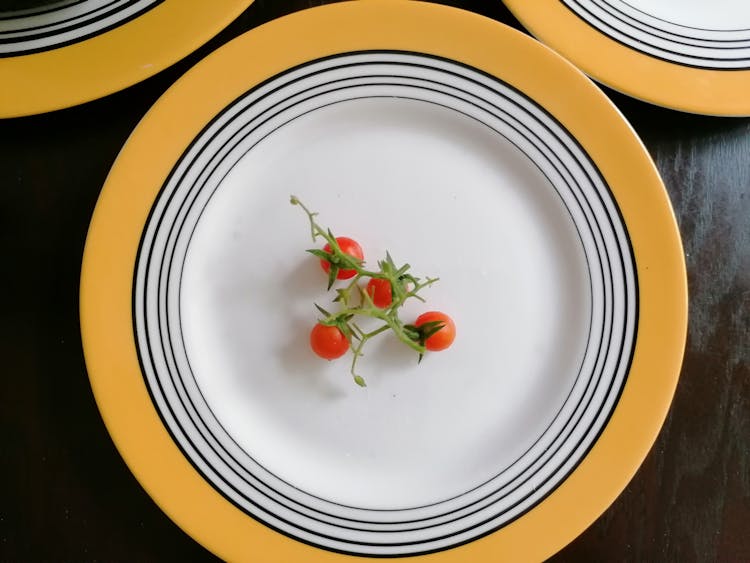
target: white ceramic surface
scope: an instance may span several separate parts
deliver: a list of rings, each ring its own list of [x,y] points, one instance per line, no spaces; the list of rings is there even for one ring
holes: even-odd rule
[[[290,123],[259,144],[235,166],[205,210],[192,239],[185,264],[181,298],[183,330],[191,367],[209,405],[229,434],[265,468],[311,493],[347,505],[392,509],[431,504],[462,493],[486,481],[528,449],[560,409],[582,361],[590,322],[590,294],[587,267],[574,225],[562,202],[539,170],[510,143],[481,124],[448,109],[411,100],[377,99],[346,102],[316,111]],[[428,304],[412,303],[403,311],[407,320],[433,307],[451,313],[458,326],[458,339],[450,351],[428,355],[420,366],[414,354],[388,335],[372,342],[359,368],[369,387],[362,390],[351,382],[348,356],[330,364],[312,355],[307,338],[318,314],[312,302],[330,309],[332,294],[325,291],[325,275],[305,249],[312,246],[306,216],[287,202],[292,192],[321,213],[320,220],[339,234],[359,239],[372,265],[388,249],[397,260],[409,261],[415,273],[441,276],[440,282],[424,292]]]

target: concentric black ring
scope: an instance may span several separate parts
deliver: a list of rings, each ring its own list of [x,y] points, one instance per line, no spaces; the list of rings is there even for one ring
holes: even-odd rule
[[[0,12],[0,21],[5,21],[15,19],[22,17],[36,16],[54,12],[63,7],[71,7],[85,2],[89,0],[69,0],[65,3],[59,2],[55,2],[51,4],[47,3],[39,7],[17,10],[9,10]]]
[[[595,167],[571,136],[550,116],[532,102],[496,79],[488,86],[488,77],[462,66],[433,58],[395,53],[369,53],[339,57],[307,65],[313,71],[292,76],[294,69],[255,88],[232,104],[213,121],[187,150],[165,184],[152,210],[138,253],[134,297],[134,324],[140,360],[149,390],[166,427],[194,465],[226,498],[255,518],[293,537],[329,549],[351,553],[386,556],[420,553],[442,549],[469,541],[505,524],[542,500],[577,464],[596,438],[619,396],[630,361],[635,333],[635,319],[637,312],[637,287],[631,249],[617,207]],[[491,508],[525,484],[534,473],[520,483],[508,482],[477,500],[429,518],[402,518],[411,510],[383,511],[403,514],[400,520],[354,519],[317,509],[291,497],[252,472],[263,469],[244,465],[255,461],[248,455],[245,461],[235,458],[218,437],[213,435],[198,411],[208,407],[195,404],[185,385],[192,376],[188,371],[180,372],[169,321],[170,285],[180,286],[171,280],[173,271],[179,277],[184,256],[176,256],[175,250],[187,217],[201,192],[210,190],[208,180],[219,165],[254,131],[285,111],[277,103],[267,111],[277,110],[267,117],[254,106],[263,98],[303,78],[347,68],[364,68],[387,64],[394,68],[429,69],[457,81],[486,89],[486,99],[477,97],[466,89],[420,78],[390,74],[365,74],[357,79],[380,82],[343,86],[346,80],[330,81],[324,85],[331,88],[328,93],[367,87],[404,88],[422,92],[437,91],[461,104],[485,105],[482,111],[504,112],[492,99],[497,98],[512,104],[545,135],[549,135],[577,168],[571,170],[560,155],[528,126],[509,113],[494,117],[526,139],[539,154],[526,156],[539,166],[532,156],[545,159],[559,177],[559,183],[550,181],[555,190],[569,190],[578,206],[588,206],[588,214],[581,208],[587,227],[592,233],[599,267],[607,266],[608,281],[603,277],[603,334],[614,335],[614,267],[622,273],[624,322],[618,342],[596,345],[594,368],[575,407],[550,447],[523,469],[538,472],[559,452],[585,413],[593,420],[580,432],[572,452],[557,460],[554,477],[539,486],[530,506],[522,506],[534,493],[521,493],[521,498],[500,514],[494,513],[481,521],[441,535],[440,528]],[[348,530],[366,533],[375,539],[353,540],[308,528],[313,523],[323,523],[335,531]],[[196,177],[186,185],[187,173],[210,145],[215,163],[210,167],[205,164]],[[612,256],[592,206],[602,209],[615,240]],[[214,139],[242,116],[250,119],[218,147],[211,144]],[[278,514],[270,514],[262,502],[269,502],[303,520],[293,521]],[[437,535],[418,540],[408,540],[408,533],[435,528]],[[604,397],[591,414],[589,408],[600,383],[605,386]],[[154,247],[155,233],[161,233],[166,228],[166,246],[157,254]],[[225,475],[211,457],[223,458],[224,470],[233,465],[234,476]],[[166,211],[177,205],[175,219],[183,218],[179,223],[166,219]],[[374,514],[378,512],[328,503],[329,508],[353,508],[360,512]],[[250,495],[238,488],[238,478],[253,490]],[[167,368],[158,365],[153,353],[158,351]],[[199,211],[188,228],[191,233],[201,216]],[[420,527],[392,528],[398,525],[420,523]],[[149,335],[155,323],[157,336],[154,342]],[[221,179],[213,178],[213,190],[221,184]],[[175,407],[184,410],[188,417],[181,418]],[[577,176],[590,184],[587,188],[579,184]],[[158,272],[153,284],[152,263]],[[320,98],[324,93],[319,92],[308,99]],[[350,101],[358,97],[348,96],[340,101]],[[175,199],[178,189],[182,192],[181,200]],[[290,101],[304,89],[285,99]],[[301,102],[297,100],[288,107],[293,108]],[[587,252],[587,261],[595,257]],[[156,293],[146,290],[153,285]],[[193,431],[183,424],[193,424]],[[510,513],[504,521],[501,515]]]
[[[750,30],[744,29],[724,30],[706,29],[681,25],[652,16],[623,2],[632,12],[627,12],[615,2],[611,0],[560,0],[568,9],[585,22],[611,39],[630,48],[658,59],[688,67],[727,70],[750,70]]]
[[[30,12],[11,12],[0,17],[0,58],[26,55],[46,51],[79,42],[104,33],[126,23],[159,5],[164,0],[80,0],[75,2],[53,6],[49,6],[42,10]]]

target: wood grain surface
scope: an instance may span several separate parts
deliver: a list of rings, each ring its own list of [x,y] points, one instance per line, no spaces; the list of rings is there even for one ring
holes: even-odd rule
[[[40,116],[0,121],[0,249],[3,255],[0,342],[3,369],[0,378],[0,561],[211,561],[213,557],[176,527],[152,502],[123,463],[104,428],[90,390],[83,359],[78,322],[79,269],[87,228],[100,189],[123,142],[154,101],[184,72],[218,46],[267,20],[321,2],[294,0],[258,0],[238,20],[207,45],[177,65],[128,90],[79,107]],[[750,120],[693,116],[658,108],[607,91],[643,140],[664,178],[680,225],[687,258],[690,292],[690,327],[684,366],[671,412],[655,446],[632,482],[607,512],[576,540],[554,557],[553,561],[750,562]],[[498,0],[445,1],[521,28]]]

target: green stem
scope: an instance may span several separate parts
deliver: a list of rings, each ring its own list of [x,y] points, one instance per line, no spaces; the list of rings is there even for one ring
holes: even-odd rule
[[[386,324],[375,330],[368,333],[362,334],[360,341],[356,348],[352,347],[353,357],[350,372],[357,384],[361,386],[366,386],[364,378],[363,378],[356,373],[356,365],[359,358],[363,355],[362,350],[366,342],[371,338],[389,329],[389,325]]]

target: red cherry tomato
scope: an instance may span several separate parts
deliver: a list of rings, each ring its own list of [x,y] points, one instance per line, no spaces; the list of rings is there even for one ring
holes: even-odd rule
[[[434,351],[438,351],[446,349],[453,343],[456,333],[456,328],[452,319],[447,315],[441,312],[431,311],[423,314],[418,317],[414,324],[417,327],[428,322],[439,321],[444,323],[443,327],[425,341],[425,346],[427,350]]]
[[[347,237],[336,237],[336,240],[342,252],[360,260],[364,259],[363,251],[360,245],[352,239]],[[356,271],[352,269],[340,269],[337,274],[337,279],[348,279],[353,277],[356,275]],[[329,273],[331,266],[329,261],[322,259],[320,261],[322,269],[327,273]],[[326,244],[323,249],[326,253],[331,251],[330,244]]]
[[[392,288],[390,282],[384,279],[373,278],[369,280],[366,290],[372,300],[374,305],[379,308],[386,308],[392,304]]]
[[[310,344],[313,351],[320,357],[328,360],[332,360],[343,356],[349,348],[349,344],[346,338],[339,328],[334,326],[328,326],[318,323],[313,328],[310,334]]]

